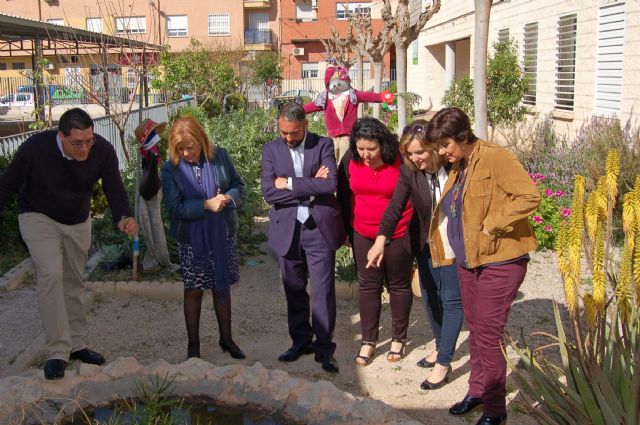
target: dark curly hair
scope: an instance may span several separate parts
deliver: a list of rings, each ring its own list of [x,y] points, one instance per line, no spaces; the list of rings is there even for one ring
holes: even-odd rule
[[[357,120],[353,127],[350,135],[349,146],[353,156],[354,161],[359,162],[363,161],[357,151],[356,142],[361,139],[367,139],[377,142],[380,146],[382,155],[382,159],[385,164],[393,164],[399,155],[399,144],[397,135],[393,133],[380,121],[371,117],[365,117]]]

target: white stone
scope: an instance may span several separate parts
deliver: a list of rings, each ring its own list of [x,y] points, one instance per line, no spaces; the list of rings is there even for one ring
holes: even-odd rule
[[[103,370],[100,366],[91,364],[83,363],[81,363],[81,364],[78,371],[79,376],[88,378],[92,378],[97,374]]]
[[[143,368],[138,361],[133,357],[119,357],[114,361],[104,367],[104,372],[113,378],[119,378],[137,373]]]

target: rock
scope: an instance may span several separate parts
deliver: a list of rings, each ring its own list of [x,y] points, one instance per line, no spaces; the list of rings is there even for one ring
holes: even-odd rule
[[[87,378],[92,378],[100,372],[102,371],[102,367],[96,365],[84,363],[81,363],[81,364],[78,371],[79,376]]]
[[[178,371],[178,366],[170,364],[170,363],[163,359],[159,359],[143,369],[142,373],[149,375],[155,375],[161,377],[173,378],[177,375]]]
[[[186,361],[178,365],[177,366],[178,377],[177,375],[176,379],[178,380],[186,378],[188,380],[204,380],[208,371],[214,366],[210,363],[197,357],[192,357]]]
[[[41,397],[43,392],[41,379],[33,377],[25,377],[15,376],[0,380],[0,412],[7,408],[18,407],[37,402]]]
[[[119,378],[130,375],[136,373],[142,369],[142,367],[138,361],[133,357],[120,357],[106,366],[105,366],[103,370],[105,373],[113,378]]]
[[[389,424],[396,423],[397,419],[395,411],[389,406],[379,401],[366,398],[356,403],[351,414],[352,418],[361,420],[365,423],[376,424]]]

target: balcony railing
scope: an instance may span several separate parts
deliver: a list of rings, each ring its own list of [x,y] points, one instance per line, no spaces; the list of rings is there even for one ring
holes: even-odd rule
[[[251,29],[245,30],[244,37],[244,41],[245,45],[248,44],[272,44],[272,31],[269,29]]]
[[[248,9],[253,8],[270,8],[273,1],[269,0],[243,0],[244,7]]]

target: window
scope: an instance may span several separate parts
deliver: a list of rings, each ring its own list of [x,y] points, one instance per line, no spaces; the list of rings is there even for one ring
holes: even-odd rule
[[[143,16],[133,16],[129,17],[115,17],[116,33],[122,34],[123,33],[146,33],[146,18]]]
[[[318,78],[318,63],[302,63],[302,74],[301,78],[303,79],[314,78]]]
[[[296,19],[303,21],[313,21],[316,17],[315,13],[315,9],[312,0],[296,0]]]
[[[64,26],[64,19],[49,19],[48,18],[47,23],[57,25]]]
[[[24,70],[25,68],[25,63],[19,62],[16,62],[12,63],[12,69],[15,70]]]
[[[538,22],[525,24],[524,29],[523,54],[523,71],[528,80],[528,87],[523,99],[523,103],[527,105],[536,105],[537,67],[538,39]]]
[[[188,19],[187,15],[177,15],[173,16],[167,16],[167,31],[168,37],[184,37],[188,36]]]
[[[363,62],[363,79],[369,79],[370,77],[370,62]],[[357,78],[357,64],[355,64],[350,68],[349,72],[349,76],[352,81],[355,81]]]
[[[498,31],[498,42],[505,42],[509,41],[509,28],[503,28]]]
[[[86,18],[86,29],[90,31],[101,33],[103,30],[103,25],[102,18]]]
[[[0,63],[0,70],[7,70],[7,64],[5,63]]]
[[[230,35],[230,15],[227,13],[222,13],[218,14],[208,14],[208,32],[209,36],[226,36]]]
[[[411,44],[410,46],[412,53],[412,63],[413,65],[417,65],[418,63],[418,55],[419,49],[418,44],[418,40],[414,40]]]
[[[349,14],[360,15],[364,17],[371,17],[371,2],[361,2],[357,3],[336,3],[336,19],[347,19]]]
[[[575,85],[576,53],[577,14],[563,16],[558,19],[558,25],[556,45],[556,69],[555,92],[555,110],[574,111]]]
[[[599,8],[597,41],[596,68],[595,109],[595,114],[606,115],[613,115],[619,113],[621,108],[623,73],[623,56],[625,21],[625,14],[624,3],[618,3],[607,6]]]

